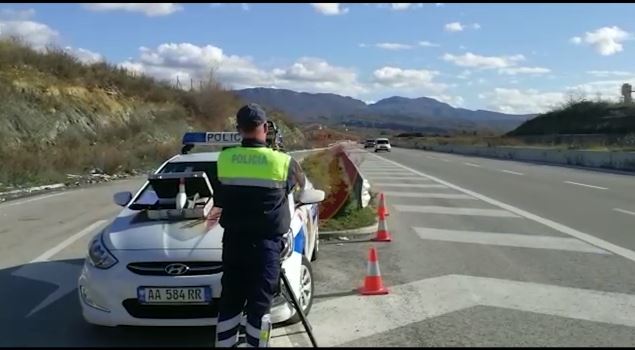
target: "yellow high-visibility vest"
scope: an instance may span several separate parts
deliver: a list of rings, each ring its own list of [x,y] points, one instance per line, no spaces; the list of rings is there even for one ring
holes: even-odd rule
[[[251,186],[269,188],[284,188],[286,185],[291,157],[287,154],[264,147],[233,147],[224,150],[220,153],[217,163],[217,172],[220,183],[224,185]]]

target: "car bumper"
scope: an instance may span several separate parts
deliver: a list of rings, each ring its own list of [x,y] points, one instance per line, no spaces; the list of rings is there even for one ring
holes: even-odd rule
[[[218,303],[220,299],[222,273],[200,276],[186,276],[174,277],[137,275],[129,271],[121,262],[107,270],[98,269],[86,262],[78,281],[78,295],[83,317],[88,323],[111,327],[123,325],[128,326],[208,326],[217,324]],[[208,286],[212,289],[212,302],[208,305],[169,305],[153,306],[142,305],[137,302],[137,290],[138,286],[163,286],[167,287]],[[294,310],[281,295],[274,298],[271,313],[273,323],[284,322],[293,316]]]

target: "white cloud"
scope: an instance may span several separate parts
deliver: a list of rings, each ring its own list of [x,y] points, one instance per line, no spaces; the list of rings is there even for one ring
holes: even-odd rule
[[[311,6],[317,11],[325,15],[341,15],[347,13],[350,9],[341,7],[341,3],[311,3]]]
[[[432,43],[428,41],[419,41],[418,44],[419,46],[426,47],[438,47],[441,45],[433,43]]]
[[[635,76],[635,73],[631,72],[623,71],[617,71],[597,70],[586,71],[587,74],[592,75],[598,77],[620,76]]]
[[[400,87],[415,87],[431,83],[434,77],[439,74],[437,71],[433,71],[422,69],[423,70],[405,69],[398,68],[396,67],[386,66],[373,71],[374,81],[380,85],[385,86],[402,88]]]
[[[620,100],[621,96],[620,89],[623,83],[630,83],[635,86],[635,73],[631,73],[630,75],[619,75],[623,77],[615,80],[608,80],[594,81],[567,87],[567,91],[575,91],[584,93],[589,99],[594,98],[597,93],[601,94],[604,98],[616,101]],[[625,73],[624,71],[619,73]]]
[[[6,9],[2,9],[0,12],[0,19],[5,20],[18,21],[22,21],[30,19],[35,15],[35,10],[33,9],[20,10]]]
[[[37,50],[44,50],[47,46],[56,42],[59,36],[58,32],[52,29],[45,24],[28,20],[0,20],[0,38],[7,38],[16,37],[23,40],[32,47]]]
[[[457,32],[462,31],[464,30],[464,26],[459,22],[451,22],[453,23],[449,23],[444,26],[445,31],[452,32]]]
[[[84,4],[83,6],[89,10],[98,11],[108,11],[121,10],[129,12],[139,12],[151,17],[156,16],[163,16],[168,15],[183,9],[182,6],[175,3],[95,3],[91,4]]]
[[[250,5],[249,7],[248,3],[241,3],[241,6],[242,10],[247,11],[250,9]]]
[[[591,32],[586,32],[584,38],[576,36],[570,39],[571,42],[575,44],[580,44],[584,43],[590,45],[600,54],[606,56],[612,55],[617,53],[623,51],[623,47],[622,42],[631,38],[631,34],[616,26],[610,27],[603,27]]]
[[[480,24],[478,23],[474,23],[472,26],[473,29],[477,30],[481,28]]]
[[[406,10],[410,8],[420,8],[424,5],[421,3],[390,3],[391,7],[391,9],[397,11]]]
[[[368,91],[366,87],[358,81],[357,74],[353,69],[335,66],[320,58],[304,57],[299,59],[289,67],[281,69],[275,69],[272,71],[273,79],[277,85],[296,90],[312,92],[327,92],[336,93],[349,96],[358,96]]]
[[[550,72],[551,72],[551,70],[547,68],[539,67],[510,67],[508,68],[502,68],[498,70],[499,74],[513,75],[520,74],[536,74],[534,75],[542,74],[546,74]]]
[[[414,48],[410,45],[397,43],[376,43],[375,46],[382,49],[389,50],[403,50],[410,49]]]
[[[525,59],[523,55],[503,56],[481,56],[468,52],[462,55],[454,55],[447,53],[442,56],[442,59],[446,61],[451,62],[458,66],[487,69],[496,68],[506,68],[515,65],[517,62]]]
[[[545,112],[555,107],[563,102],[565,95],[560,92],[541,92],[534,89],[523,90],[503,88],[495,88],[493,91],[479,94],[478,97],[481,99],[486,99],[488,102],[487,108],[493,109],[505,113],[520,114],[524,114]]]
[[[358,47],[360,47],[364,48],[368,46],[368,45],[364,43],[360,43],[359,42]]]
[[[168,80],[175,83],[177,76],[184,87],[189,87],[190,78],[196,82],[207,79],[213,69],[216,80],[232,88],[237,89],[251,87],[276,87],[311,92],[330,92],[353,96],[364,93],[368,90],[358,81],[356,72],[352,69],[332,65],[320,58],[302,57],[290,66],[268,70],[258,67],[251,58],[227,54],[220,48],[211,45],[199,46],[188,43],[166,43],[152,49],[141,46],[139,59],[122,62],[120,66],[132,71],[149,75],[162,80]]]
[[[87,49],[79,48],[74,48],[67,46],[64,50],[68,53],[74,56],[81,62],[85,64],[91,64],[103,61],[104,60],[103,56],[95,52],[91,51]]]
[[[570,38],[570,42],[574,44],[581,44],[582,42],[582,38],[577,36]]]
[[[471,75],[473,73],[469,70],[464,70],[456,77],[463,80],[464,80],[468,79]]]
[[[435,3],[436,8],[437,7],[440,7],[444,5],[443,3]]]
[[[373,73],[372,82],[371,86],[375,94],[384,96],[393,95],[398,95],[410,97],[416,97],[427,96],[442,101],[456,105],[463,104],[463,99],[457,96],[451,96],[447,93],[449,85],[434,80],[440,73],[437,71],[422,69],[405,69],[389,66],[385,66],[377,69]]]
[[[175,81],[178,75],[180,82],[189,82],[189,79],[206,80],[213,69],[215,75],[221,82],[238,86],[265,84],[269,82],[267,73],[256,67],[248,57],[241,57],[233,55],[226,55],[222,49],[211,45],[199,46],[188,43],[164,43],[153,49],[140,47],[140,55],[138,59],[122,62],[120,66],[133,71],[149,75],[161,80]]]
[[[409,8],[409,7],[413,5],[412,3],[391,3],[391,6],[393,10],[405,10]]]

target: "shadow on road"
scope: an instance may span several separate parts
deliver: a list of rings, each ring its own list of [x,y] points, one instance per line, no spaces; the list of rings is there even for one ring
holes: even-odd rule
[[[167,347],[183,346],[213,347],[215,327],[101,327],[87,324],[82,317],[76,285],[83,262],[82,258],[27,264],[0,270],[0,311],[0,328],[2,332],[0,339],[0,347],[31,347],[44,346],[49,347],[138,346]],[[33,313],[27,317],[35,309]]]

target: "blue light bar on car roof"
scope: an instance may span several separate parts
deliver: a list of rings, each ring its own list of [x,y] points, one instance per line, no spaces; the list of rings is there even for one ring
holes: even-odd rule
[[[232,145],[241,144],[242,138],[238,132],[188,132],[183,135],[182,144],[185,145],[205,144],[208,145]]]

